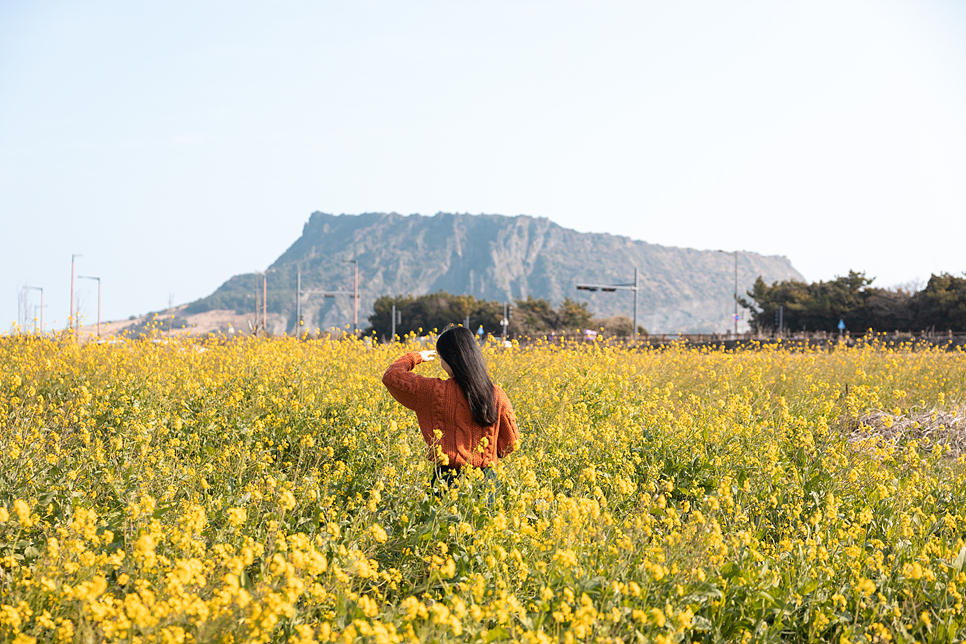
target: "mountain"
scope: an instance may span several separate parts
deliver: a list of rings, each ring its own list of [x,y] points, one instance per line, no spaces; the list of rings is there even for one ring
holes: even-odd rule
[[[590,293],[576,290],[577,281],[608,284],[633,282],[635,265],[639,270],[638,323],[652,332],[713,332],[733,328],[734,254],[663,246],[609,234],[583,233],[562,227],[545,218],[440,213],[434,216],[370,213],[358,215],[333,215],[317,212],[312,214],[299,239],[271,265],[267,272],[270,330],[291,332],[295,327],[295,295],[297,270],[301,270],[302,290],[353,291],[354,267],[350,260],[359,261],[359,328],[365,328],[374,300],[381,295],[424,294],[440,290],[494,300],[511,300],[532,296],[558,303],[567,297],[586,302],[597,316],[633,315],[633,294],[628,291]],[[256,283],[261,287],[261,276],[248,274],[233,276],[212,294],[187,306],[186,313],[193,314],[219,309],[254,312]],[[741,296],[760,276],[767,282],[803,278],[785,257],[738,252],[738,291]],[[302,313],[306,328],[341,326],[352,323],[352,296],[324,297],[312,294],[303,296]]]

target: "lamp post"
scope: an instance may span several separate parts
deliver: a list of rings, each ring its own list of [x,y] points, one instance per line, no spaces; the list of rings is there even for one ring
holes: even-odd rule
[[[300,267],[297,270],[297,285],[296,292],[297,290],[296,301],[296,327],[295,331],[296,337],[299,337],[301,333],[302,320],[301,307],[301,272]]]
[[[302,290],[301,285],[301,272],[298,268],[297,279],[297,324],[300,329],[302,322],[302,313],[301,304],[303,295],[312,294],[322,295],[324,297],[334,297],[344,295],[352,295],[354,304],[353,331],[355,335],[358,323],[358,260],[346,260],[346,263],[351,263],[355,264],[354,288],[353,291]]]
[[[353,298],[354,304],[353,327],[353,334],[357,335],[358,317],[358,259],[354,259],[346,261],[354,264],[354,283]]]
[[[314,289],[304,291],[301,287],[301,272],[298,268],[297,277],[297,292],[296,296],[297,306],[297,324],[300,329],[302,322],[302,311],[301,304],[303,295],[307,295],[314,294],[332,298],[339,296],[352,296],[354,304],[353,331],[355,336],[358,324],[358,260],[346,260],[346,263],[351,263],[355,264],[354,288],[352,291],[334,291]]]
[[[74,293],[75,271],[75,258],[83,256],[80,254],[72,254],[71,271],[70,300],[70,309],[66,327],[69,329],[73,323],[76,329],[76,323],[74,307]]]
[[[298,296],[300,301],[303,295],[321,295],[327,298],[334,298],[337,296],[354,296],[354,291],[338,291],[316,290],[300,290]]]
[[[402,313],[401,310],[397,310],[396,305],[393,303],[391,311],[392,316],[391,333],[391,341],[394,342],[396,341],[396,330],[397,324],[401,324],[401,317]]]
[[[732,251],[718,250],[717,252],[728,254],[733,253],[735,262],[734,265],[734,332],[736,337],[738,333],[738,300],[737,296],[738,280],[737,274],[738,258],[738,250]]]
[[[258,321],[259,308],[258,297],[258,282],[257,277],[260,273],[263,277],[262,286],[262,298],[261,305],[262,321],[261,328],[263,333],[267,333],[267,273],[271,272],[275,272],[275,268],[270,268],[264,271],[254,271],[256,277],[255,286],[255,324],[252,332],[256,335],[259,328]]]
[[[96,280],[98,285],[98,302],[97,325],[97,337],[100,338],[101,314],[101,277],[85,276],[76,276],[80,279],[87,279]]]
[[[634,271],[634,282],[626,284],[582,284],[578,283],[576,286],[577,290],[585,290],[593,292],[599,291],[606,292],[614,292],[618,290],[632,290],[634,294],[633,329],[633,341],[637,342],[638,314],[638,299],[639,283],[638,270],[635,266]]]
[[[39,290],[41,295],[40,312],[40,333],[42,336],[44,327],[43,320],[44,297],[43,288],[39,287],[29,286],[25,286],[24,289],[27,290]]]

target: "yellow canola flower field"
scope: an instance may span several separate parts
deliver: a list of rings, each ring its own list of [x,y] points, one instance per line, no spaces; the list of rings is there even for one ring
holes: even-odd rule
[[[372,346],[359,340],[223,339],[161,339],[103,344],[10,335],[0,342],[0,642],[293,642],[755,642],[956,642],[966,638],[966,461],[939,438],[854,438],[864,416],[874,413],[904,427],[914,414],[957,412],[966,386],[966,354],[868,344],[834,351],[649,349],[587,345],[484,347],[491,373],[516,406],[521,449],[495,468],[499,486],[494,493],[477,470],[438,497],[427,490],[431,474],[414,416],[391,398],[379,379],[394,357],[425,345]],[[423,374],[443,376],[436,362],[418,367]]]

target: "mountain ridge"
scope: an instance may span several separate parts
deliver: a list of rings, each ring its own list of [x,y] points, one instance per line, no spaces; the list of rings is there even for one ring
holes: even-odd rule
[[[302,235],[268,268],[268,310],[277,313],[274,332],[294,331],[296,273],[301,269],[303,290],[352,291],[353,281],[351,260],[358,259],[360,292],[359,325],[362,329],[376,298],[383,295],[424,294],[441,290],[486,299],[511,301],[531,295],[558,303],[565,297],[587,302],[596,315],[632,314],[632,293],[590,293],[575,290],[576,281],[596,283],[632,283],[634,265],[640,270],[639,323],[655,332],[716,332],[733,327],[734,254],[666,246],[608,233],[580,233],[542,217],[438,213],[432,216],[373,213],[333,215],[315,211],[303,227]],[[255,273],[233,276],[209,296],[189,304],[188,311],[194,313],[215,309],[254,310]],[[760,274],[768,282],[785,279],[803,279],[787,258],[738,251],[738,289],[741,296]],[[352,297],[323,298],[303,295],[303,321],[308,328],[343,326],[352,320]]]

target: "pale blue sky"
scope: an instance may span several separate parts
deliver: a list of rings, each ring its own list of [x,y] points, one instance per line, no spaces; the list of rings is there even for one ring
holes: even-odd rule
[[[104,278],[104,317],[120,318],[205,296],[232,274],[264,268],[294,241],[311,212],[489,213],[542,216],[577,230],[607,232],[667,245],[748,250],[785,255],[811,281],[862,269],[886,286],[966,267],[966,2],[785,2],[172,2],[33,2],[2,0],[0,15],[0,329],[17,317],[17,290],[25,283],[46,287],[47,319],[62,325],[68,312],[70,253],[83,253],[77,272]],[[96,313],[94,282],[78,282],[88,323]]]

